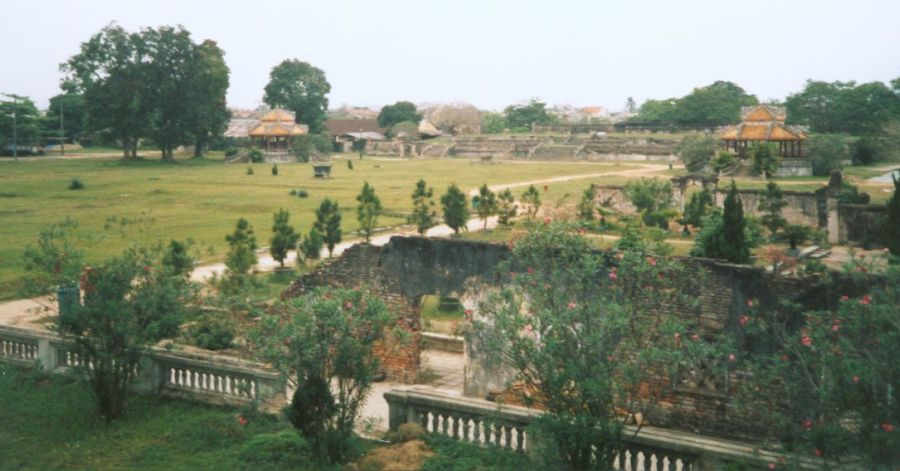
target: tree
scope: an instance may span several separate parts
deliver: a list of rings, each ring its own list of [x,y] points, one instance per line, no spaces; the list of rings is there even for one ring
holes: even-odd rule
[[[504,112],[509,128],[521,132],[527,132],[531,131],[533,125],[550,124],[557,122],[555,117],[546,111],[546,104],[536,99],[532,99],[524,103],[516,105],[511,105],[506,108]]]
[[[466,227],[468,216],[467,199],[465,195],[455,183],[449,186],[447,192],[441,198],[444,222],[453,230],[455,234],[458,234],[460,229]]]
[[[753,143],[750,149],[750,159],[752,160],[754,169],[758,174],[762,175],[766,178],[770,178],[777,170],[780,164],[780,157],[777,148],[772,144],[767,142],[763,143]]]
[[[63,137],[67,140],[75,142],[81,140],[85,131],[86,111],[86,106],[83,95],[79,93],[68,91],[50,98],[49,105],[44,123],[44,130],[45,134],[54,136]],[[61,125],[64,132],[64,136],[59,136]]]
[[[323,237],[319,231],[314,227],[312,227],[309,232],[309,233],[303,240],[299,248],[300,251],[306,260],[319,260],[324,243]]]
[[[399,101],[392,105],[385,105],[381,110],[377,118],[378,126],[385,129],[390,128],[396,124],[403,122],[412,122],[417,124],[421,121],[422,116],[417,110],[416,105],[408,101]]]
[[[593,183],[583,192],[582,197],[577,206],[579,217],[582,221],[588,222],[594,220],[595,204],[596,188]]]
[[[484,220],[484,230],[487,230],[488,218],[497,213],[497,202],[495,193],[489,189],[487,185],[483,184],[479,190],[479,194],[473,198],[473,206],[480,218]]]
[[[624,194],[640,213],[645,224],[666,229],[668,228],[668,219],[673,215],[670,209],[672,202],[672,189],[671,182],[652,178],[643,178],[639,180],[632,180],[627,182],[623,189]]]
[[[482,125],[481,112],[474,106],[470,104],[461,102],[456,102],[437,106],[429,110],[426,114],[428,120],[440,130],[448,132],[453,135],[468,134],[480,134]]]
[[[341,221],[341,214],[337,202],[325,197],[316,211],[316,221],[314,225],[315,230],[322,236],[322,239],[328,249],[329,257],[332,256],[335,245],[341,242],[342,238]]]
[[[502,113],[491,112],[487,112],[482,115],[481,131],[485,134],[496,134],[504,132],[509,127],[506,118]]]
[[[762,196],[757,209],[765,213],[761,218],[762,224],[769,229],[770,235],[774,236],[777,231],[786,225],[786,221],[782,214],[782,210],[788,203],[784,200],[783,193],[779,186],[773,181],[768,182],[766,192]]]
[[[539,192],[533,185],[529,185],[529,187],[523,194],[521,200],[526,207],[526,213],[529,220],[534,220],[541,206],[541,198]]]
[[[365,241],[369,242],[372,234],[376,226],[378,217],[383,209],[379,198],[376,196],[374,188],[369,185],[366,180],[360,194],[356,198],[359,203],[357,209],[357,216],[360,227],[360,231],[363,235]]]
[[[296,248],[300,237],[289,223],[289,213],[283,209],[279,209],[273,216],[273,220],[272,237],[270,243],[270,252],[274,260],[278,261],[281,267],[284,268],[284,261],[287,256],[289,251]]]
[[[900,95],[882,82],[873,82],[859,85],[854,82],[828,82],[808,80],[803,90],[786,98],[786,106],[790,124],[808,124],[814,132],[825,133],[845,133],[857,135],[873,135],[879,133],[885,124],[900,117]]]
[[[686,225],[690,225],[696,227],[701,227],[704,219],[711,209],[715,206],[712,193],[704,188],[703,190],[693,193],[689,202],[685,207],[682,223]]]
[[[226,258],[227,275],[234,280],[240,280],[257,264],[257,258],[255,250],[257,249],[256,239],[251,225],[246,219],[240,218],[233,233],[226,236],[226,240],[229,244],[229,251]]]
[[[329,138],[322,134],[309,134],[293,137],[291,150],[300,162],[309,162],[310,158],[314,156],[326,156],[330,154],[333,147]]]
[[[323,71],[305,62],[295,59],[288,59],[273,68],[270,74],[270,80],[265,89],[264,102],[274,108],[284,108],[295,112],[295,122],[308,125],[311,134],[316,134],[324,132],[324,123],[327,117],[328,102],[327,95],[331,91],[331,87]]]
[[[292,424],[310,443],[314,455],[319,461],[339,462],[350,456],[355,424],[381,366],[375,347],[385,341],[385,331],[396,323],[396,319],[380,299],[357,291],[316,289],[308,295],[278,304],[269,312],[263,313],[259,328],[252,333],[251,337],[263,360],[275,367],[295,390],[287,415]]]
[[[627,113],[632,114],[636,113],[638,108],[634,99],[634,98],[629,96],[626,101],[625,110]]]
[[[799,244],[803,243],[810,237],[810,230],[807,226],[794,224],[784,226],[784,237],[788,242],[792,255],[796,253]]]
[[[507,226],[511,224],[511,219],[516,216],[517,210],[514,197],[509,188],[506,188],[498,194],[497,201],[497,205],[498,223],[502,225]]]
[[[124,411],[142,353],[151,345],[162,339],[177,334],[190,293],[187,278],[173,272],[165,265],[160,263],[160,251],[158,246],[154,248],[131,248],[120,256],[87,270],[83,279],[85,288],[82,302],[62,311],[56,319],[56,325],[62,337],[73,342],[75,351],[82,363],[78,369],[84,374],[97,402],[99,412],[107,423],[121,416]]]
[[[719,152],[716,158],[712,162],[712,167],[716,174],[719,174],[727,170],[734,165],[737,161],[735,154],[727,150],[719,151]]]
[[[719,145],[717,139],[708,135],[703,135],[699,136],[690,136],[685,138],[678,146],[676,152],[684,163],[689,172],[704,172],[708,168],[716,154]]]
[[[673,98],[662,100],[646,100],[639,108],[637,119],[642,121],[657,122],[666,122],[670,123],[675,121],[678,99]]]
[[[433,192],[433,188],[426,188],[426,182],[421,178],[417,183],[412,195],[413,207],[412,215],[410,217],[410,222],[416,225],[417,231],[420,235],[424,235],[428,229],[436,225],[436,213],[433,208],[435,204],[432,198]]]
[[[60,66],[62,71],[67,73],[67,79],[84,97],[87,112],[86,129],[92,132],[108,130],[120,140],[123,150],[123,159],[135,158],[138,140],[145,134],[155,103],[152,87],[148,87],[150,72],[149,52],[139,33],[129,33],[119,26],[111,24],[82,44],[80,53],[72,57]]]
[[[837,103],[842,92],[854,86],[854,82],[837,82],[831,83],[808,80],[802,92],[789,95],[785,100],[785,104],[789,124],[805,124],[810,126],[813,131],[825,133],[839,132],[844,126],[837,115]]]
[[[7,146],[12,146],[15,137],[16,144],[20,147],[26,147],[39,145],[41,136],[41,124],[40,115],[32,100],[26,97],[13,95],[13,101],[6,101],[0,102],[0,144],[4,153],[8,150]]]
[[[191,238],[184,242],[172,239],[162,257],[161,263],[170,270],[173,275],[189,278],[193,270],[195,259],[188,253],[188,249],[193,243]]]
[[[843,136],[835,134],[813,135],[808,142],[807,153],[810,157],[812,166],[813,174],[819,176],[829,176],[833,171],[842,169],[843,161],[847,160],[848,156],[846,140]]]
[[[680,124],[706,128],[741,122],[741,107],[759,104],[755,96],[747,94],[740,86],[728,81],[717,81],[705,87],[697,88],[677,102],[675,120]]]
[[[735,184],[732,180],[732,184],[725,199],[723,211],[721,215],[715,212],[704,220],[703,228],[697,238],[690,255],[704,257],[725,259],[732,263],[742,264],[750,261],[750,250],[752,246],[751,237],[747,233],[747,222],[744,218],[742,203]]]
[[[75,285],[79,280],[84,264],[84,252],[73,241],[74,233],[78,227],[78,222],[68,217],[58,223],[50,225],[40,231],[37,245],[29,245],[25,247],[24,256],[25,279],[22,295],[29,297],[37,297],[45,295],[50,291],[59,287]]]
[[[229,85],[229,78],[230,70],[224,60],[224,52],[213,40],[205,40],[196,48],[193,74],[193,78],[189,84],[189,115],[188,120],[190,131],[194,138],[194,158],[202,157],[204,150],[208,147],[210,140],[223,134],[227,127],[231,114],[227,107],[226,96]]]
[[[895,173],[892,177],[894,188],[894,193],[886,205],[885,210],[885,220],[882,232],[882,241],[886,248],[888,248],[891,254],[896,257],[900,257],[900,178]]]
[[[659,401],[677,387],[679,374],[687,374],[701,357],[724,360],[717,349],[697,335],[694,327],[670,315],[672,306],[691,306],[697,301],[688,293],[703,279],[687,277],[678,262],[657,256],[650,244],[639,242],[638,249],[621,252],[614,257],[593,250],[587,239],[574,233],[573,227],[559,224],[538,227],[517,240],[508,260],[498,270],[503,273],[516,273],[505,285],[478,305],[478,312],[465,337],[474,358],[482,359],[486,367],[507,370],[523,384],[525,405],[540,403],[545,411],[534,424],[550,454],[541,469],[613,469],[613,461],[622,448],[626,433],[624,425],[652,412]]]

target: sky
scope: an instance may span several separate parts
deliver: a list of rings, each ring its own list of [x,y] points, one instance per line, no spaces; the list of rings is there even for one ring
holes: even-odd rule
[[[191,32],[195,42],[213,38],[225,52],[231,75],[228,103],[230,107],[253,108],[260,104],[270,69],[288,57],[306,61],[324,70],[332,88],[329,105],[379,106],[402,100],[424,103],[462,101],[495,111],[533,97],[554,105],[605,106],[614,111],[622,109],[628,96],[640,103],[649,98],[679,97],[717,80],[731,80],[762,100],[783,98],[802,89],[806,79],[869,82],[900,78],[900,2],[895,0],[813,1],[630,0],[626,1],[583,0],[507,1],[475,0],[430,1],[178,0],[3,0],[3,18],[0,28],[0,92],[30,96],[41,109],[59,90],[59,64],[78,52],[81,44],[113,20],[128,30],[180,24]]]

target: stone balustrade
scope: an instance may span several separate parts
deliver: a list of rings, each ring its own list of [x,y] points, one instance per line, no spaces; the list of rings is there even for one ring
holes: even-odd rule
[[[134,385],[135,389],[143,392],[167,394],[217,404],[242,404],[257,400],[263,407],[276,409],[284,403],[284,389],[278,373],[268,370],[261,364],[209,353],[198,353],[175,351],[155,347],[148,350],[141,358]],[[60,372],[72,367],[85,366],[84,361],[74,350],[72,344],[50,332],[6,326],[0,326],[0,360],[21,365],[37,365],[45,371]]]
[[[526,452],[535,447],[535,440],[529,433],[529,425],[542,411],[522,407],[505,405],[473,398],[452,396],[429,390],[408,389],[387,391],[384,396],[389,406],[389,426],[392,431],[405,423],[418,423],[430,433],[442,434],[457,440],[485,446],[497,446],[504,449]],[[769,464],[778,464],[780,460],[777,453],[759,450],[751,444],[724,440],[673,430],[646,426],[639,429],[626,425],[624,449],[615,458],[614,469],[635,471],[654,470],[718,470],[729,464],[744,466],[740,469],[768,469]],[[804,469],[818,469],[817,463],[803,461],[799,466]]]

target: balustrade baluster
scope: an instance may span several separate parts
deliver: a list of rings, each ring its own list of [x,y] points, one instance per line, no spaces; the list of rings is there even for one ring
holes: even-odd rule
[[[478,444],[482,444],[482,436],[481,432],[482,422],[479,418],[475,417],[477,418],[473,418],[473,437],[472,442]]]
[[[470,419],[469,416],[462,416],[461,435],[461,440],[465,442],[469,442]]]

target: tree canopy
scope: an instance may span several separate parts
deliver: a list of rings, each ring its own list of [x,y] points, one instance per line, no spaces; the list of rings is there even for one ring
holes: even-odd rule
[[[740,121],[742,107],[754,105],[758,103],[757,97],[749,94],[738,85],[727,81],[717,81],[707,86],[695,88],[691,93],[681,98],[673,98],[662,100],[647,100],[641,106],[636,119],[644,121],[667,123],[673,123],[685,126],[707,128],[729,124],[734,124]]]
[[[381,110],[377,118],[377,122],[379,126],[386,129],[403,122],[412,122],[417,124],[421,121],[422,117],[414,104],[408,101],[400,101],[390,105],[385,105]]]
[[[533,125],[550,124],[556,122],[556,117],[546,111],[546,104],[536,99],[532,99],[522,104],[508,106],[504,111],[508,127],[513,130],[526,131],[530,131]]]
[[[311,134],[323,133],[328,105],[327,94],[331,92],[331,87],[326,78],[324,71],[306,62],[295,59],[286,59],[271,70],[269,82],[266,86],[263,100],[268,105],[275,108],[284,108],[295,112],[295,122],[308,125]]]
[[[808,125],[812,131],[824,133],[845,133],[857,135],[869,135],[879,133],[887,123],[900,119],[900,79],[891,82],[891,87],[881,82],[858,84],[854,82],[830,82],[808,80],[803,90],[787,97],[785,104],[788,115],[788,123]]]

